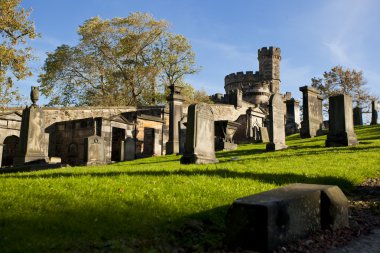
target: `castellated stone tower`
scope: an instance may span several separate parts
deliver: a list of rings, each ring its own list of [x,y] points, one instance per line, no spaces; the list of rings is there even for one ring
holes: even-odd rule
[[[281,52],[280,48],[272,47],[264,47],[258,50],[259,71],[253,72],[254,71],[239,72],[230,74],[225,77],[225,87],[226,94],[234,94],[237,90],[241,90],[243,94],[243,100],[258,105],[267,105],[271,94],[280,92],[280,68]]]
[[[265,81],[270,83],[270,93],[280,93],[280,68],[281,52],[280,48],[272,47],[266,48],[268,47],[264,47],[258,50],[259,69],[260,79],[261,81]]]

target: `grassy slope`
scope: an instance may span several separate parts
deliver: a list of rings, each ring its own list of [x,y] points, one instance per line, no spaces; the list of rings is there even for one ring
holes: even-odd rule
[[[293,182],[329,184],[339,185],[343,190],[348,190],[368,177],[380,176],[380,126],[357,127],[356,131],[361,145],[354,147],[328,148],[324,147],[326,136],[310,139],[299,139],[298,135],[289,136],[287,140],[288,150],[266,153],[264,144],[244,145],[233,151],[216,153],[220,163],[211,165],[179,165],[179,156],[156,157],[96,167],[77,167],[26,173],[4,174],[0,175],[0,252],[92,251],[170,251],[174,247],[203,251],[211,248],[220,247],[223,236],[224,216],[228,207],[234,199]]]

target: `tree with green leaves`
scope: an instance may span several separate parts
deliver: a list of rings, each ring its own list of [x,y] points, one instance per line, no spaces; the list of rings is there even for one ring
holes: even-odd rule
[[[323,105],[326,112],[328,111],[328,98],[333,95],[340,94],[346,94],[351,96],[353,100],[354,104],[362,107],[366,107],[374,98],[365,86],[366,82],[363,76],[363,72],[353,69],[345,68],[341,66],[335,66],[329,71],[323,73],[323,78],[312,78],[312,87],[317,88],[320,92],[324,100]]]
[[[20,7],[21,0],[0,0],[0,106],[3,108],[17,101],[20,101],[20,95],[17,88],[14,85],[14,81],[24,79],[32,75],[32,74],[28,66],[28,61],[33,59],[32,50],[27,44],[28,40],[33,39],[39,36],[35,30],[34,24],[29,18],[31,10],[26,10]]]
[[[168,23],[163,20],[155,20],[151,15],[137,12],[131,14],[125,18],[116,18],[109,20],[103,20],[98,17],[92,18],[84,22],[79,28],[80,43],[72,47],[65,45],[60,46],[54,52],[49,53],[43,68],[43,72],[40,76],[41,88],[42,93],[51,99],[49,105],[100,105],[104,106],[121,105],[150,105],[165,102],[165,86],[178,82],[184,75],[194,73],[195,66],[194,55],[188,42],[183,36],[168,33]]]

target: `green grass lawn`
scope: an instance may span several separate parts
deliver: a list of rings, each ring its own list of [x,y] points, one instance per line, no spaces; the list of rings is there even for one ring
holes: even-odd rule
[[[97,167],[76,167],[25,173],[0,174],[0,252],[169,252],[177,248],[200,252],[222,247],[224,232],[224,219],[228,206],[237,198],[260,192],[291,183],[304,183],[335,184],[347,191],[367,178],[380,176],[380,126],[364,126],[355,129],[361,145],[353,147],[327,148],[323,145],[327,136],[301,140],[297,134],[287,137],[288,150],[266,153],[264,144],[241,145],[237,150],[216,153],[220,163],[209,165],[183,165],[179,163],[180,156],[155,157]]]

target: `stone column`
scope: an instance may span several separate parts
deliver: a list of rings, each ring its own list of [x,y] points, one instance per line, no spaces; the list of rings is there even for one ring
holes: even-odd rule
[[[372,112],[371,123],[369,124],[373,125],[376,125],[378,120],[378,114],[377,101],[372,101]]]
[[[181,120],[182,116],[182,110],[183,98],[181,94],[182,87],[173,85],[169,87],[171,91],[170,95],[166,98],[169,104],[169,139],[166,145],[166,154],[175,154],[179,153],[179,126],[178,122]]]
[[[0,169],[2,165],[2,160],[3,150],[4,144],[0,144]]]
[[[329,132],[327,136],[326,145],[327,147],[340,146],[346,146],[357,145],[358,141],[355,132],[354,133],[353,119],[352,100],[350,96],[343,94],[342,94],[329,97]]]
[[[314,88],[306,86],[298,88],[303,94],[303,120],[301,124],[300,134],[301,138],[309,138],[317,136],[322,135],[323,118],[322,111],[322,98],[319,94],[318,90]]]

